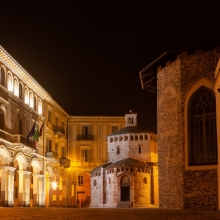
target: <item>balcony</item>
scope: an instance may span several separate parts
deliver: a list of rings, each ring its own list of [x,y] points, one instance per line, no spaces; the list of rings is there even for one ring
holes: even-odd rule
[[[45,153],[45,155],[48,161],[56,163],[58,162],[58,154],[52,151],[49,151]]]
[[[77,140],[94,140],[94,135],[77,135]]]
[[[10,134],[7,132],[3,130],[0,130],[0,139],[2,139],[4,141],[10,142],[15,149],[19,149],[23,151],[23,152],[30,153],[37,152],[37,150],[35,146],[35,142],[31,140],[26,140],[28,139],[24,136],[20,134],[16,134],[14,135]]]
[[[59,138],[63,137],[64,135],[65,137],[65,131],[63,127],[62,129],[62,127],[57,125],[53,125],[53,127],[54,135],[58,135]]]
[[[60,158],[60,166],[63,166],[65,168],[69,168],[70,166],[70,160],[66,158]]]

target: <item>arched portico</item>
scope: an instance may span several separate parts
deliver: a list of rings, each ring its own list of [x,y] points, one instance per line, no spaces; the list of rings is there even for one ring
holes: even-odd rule
[[[7,148],[7,147],[2,144],[0,146],[0,206],[14,206],[14,200],[13,196],[14,192],[14,171],[15,169],[13,167],[9,166],[11,163],[11,159],[10,154]]]
[[[29,207],[30,205],[30,185],[31,173],[28,168],[28,162],[23,152],[17,152],[17,153],[14,158],[15,177],[15,181],[14,183],[15,187],[14,200],[15,203],[13,204],[16,206]]]
[[[41,170],[41,166],[37,158],[32,158],[31,162],[30,163],[30,169],[29,169],[32,174],[31,177],[30,194],[30,206],[37,207],[41,206],[40,207],[44,206],[43,203],[43,177],[44,177],[41,173],[40,175]]]

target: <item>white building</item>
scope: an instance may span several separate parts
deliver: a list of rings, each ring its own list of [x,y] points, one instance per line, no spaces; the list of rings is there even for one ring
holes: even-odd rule
[[[125,117],[126,126],[123,128],[109,135],[108,136],[108,162],[98,167],[91,171],[91,202],[90,207],[145,207],[158,206],[158,177],[157,164],[158,160],[157,151],[157,136],[150,132],[145,131],[137,126],[137,114],[130,111]]]

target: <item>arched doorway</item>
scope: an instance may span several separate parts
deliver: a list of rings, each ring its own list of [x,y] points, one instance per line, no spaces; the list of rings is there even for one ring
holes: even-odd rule
[[[121,181],[121,201],[130,201],[130,181],[128,176],[122,176]]]

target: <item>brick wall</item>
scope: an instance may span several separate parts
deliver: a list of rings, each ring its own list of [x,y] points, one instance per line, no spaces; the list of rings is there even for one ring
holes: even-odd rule
[[[169,61],[164,68],[159,68],[157,78],[157,87],[158,91],[157,100],[158,141],[159,181],[159,192],[160,208],[201,208],[200,203],[197,203],[197,199],[191,198],[192,202],[189,202],[191,194],[195,188],[187,188],[186,185],[191,181],[199,182],[199,179],[195,180],[195,176],[191,174],[196,171],[185,171],[185,135],[184,124],[187,116],[184,115],[186,95],[190,90],[200,79],[205,78],[214,83],[214,79],[215,61],[216,59],[214,51],[198,51],[190,56],[185,52],[179,55],[176,60],[171,63]],[[198,191],[202,190],[197,186],[196,190],[199,194],[201,200],[214,202],[215,198],[215,190],[217,182],[216,172],[202,171],[197,171],[200,173],[206,172],[209,177],[205,180],[213,183],[212,188],[214,189],[205,194]],[[208,202],[205,207],[209,207]],[[212,205],[213,208],[216,205]]]

